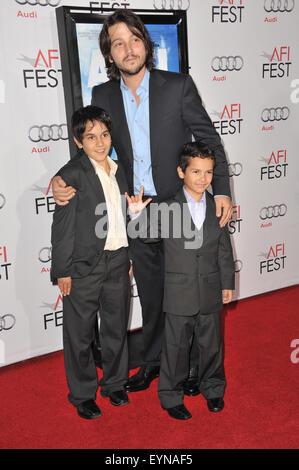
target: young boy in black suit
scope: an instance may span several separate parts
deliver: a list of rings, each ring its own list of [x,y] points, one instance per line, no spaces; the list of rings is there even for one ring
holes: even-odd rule
[[[147,218],[149,229],[144,230],[147,242],[153,242],[163,237],[165,256],[165,276],[163,309],[165,313],[165,330],[158,388],[158,394],[162,406],[173,419],[188,419],[192,416],[183,403],[184,394],[183,385],[188,375],[191,343],[193,334],[199,350],[199,389],[207,401],[208,409],[213,412],[222,411],[224,404],[223,397],[226,383],[223,365],[221,322],[221,304],[231,302],[234,285],[234,263],[230,238],[227,227],[220,228],[219,219],[215,214],[215,204],[213,196],[207,190],[213,178],[214,158],[213,151],[199,141],[185,144],[181,153],[177,170],[179,176],[184,182],[184,187],[179,190],[175,197],[167,201],[168,211],[162,210],[155,221],[151,220],[153,203],[150,207],[151,211]],[[144,206],[141,196],[127,197],[131,214],[139,213]],[[153,232],[156,227],[156,238],[152,238],[149,231]]]
[[[70,160],[58,173],[68,184],[76,188],[76,196],[65,206],[56,206],[53,218],[52,231],[52,263],[51,278],[53,282],[57,282],[63,296],[63,336],[65,367],[67,381],[70,392],[68,396],[70,402],[75,406],[80,417],[87,419],[92,419],[101,416],[101,411],[95,402],[98,385],[98,376],[91,348],[97,319],[97,312],[100,311],[100,339],[101,345],[103,377],[100,382],[102,397],[110,397],[110,402],[117,407],[130,403],[123,387],[128,379],[127,327],[129,312],[130,292],[128,246],[125,217],[122,212],[121,197],[127,190],[126,178],[121,166],[109,157],[111,146],[111,121],[109,115],[102,109],[91,105],[76,111],[72,118],[72,129],[75,141],[81,152],[80,158]]]

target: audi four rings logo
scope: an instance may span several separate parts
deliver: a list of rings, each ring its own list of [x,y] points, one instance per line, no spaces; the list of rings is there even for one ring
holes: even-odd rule
[[[284,107],[270,108],[266,108],[262,111],[261,118],[263,122],[284,120],[288,119],[290,112],[289,108],[285,106]]]
[[[240,260],[235,260],[235,271],[236,273],[240,272],[243,266],[243,262]]]
[[[0,209],[2,209],[4,207],[6,200],[3,194],[0,194]]]
[[[5,314],[4,316],[0,316],[0,331],[12,329],[16,322],[16,319],[14,315],[10,314]]]
[[[216,72],[221,71],[238,71],[242,69],[244,62],[242,57],[240,56],[217,56],[212,59],[212,65],[211,63],[212,70]]]
[[[234,176],[238,176],[242,173],[243,167],[241,163],[237,162],[236,163],[232,163],[228,164],[229,175],[230,177]]]
[[[63,140],[68,140],[68,132],[66,124],[53,124],[51,125],[43,125],[39,126],[35,125],[29,129],[29,139],[34,143],[42,141],[43,142]]]
[[[190,6],[190,0],[154,0],[153,3],[154,8],[158,10],[188,10]]]
[[[39,252],[38,258],[42,263],[46,263],[50,261],[52,258],[52,248],[50,247],[43,247]]]
[[[284,204],[279,204],[281,205],[276,205],[272,206],[264,207],[260,210],[260,215],[259,215],[262,220],[283,216],[287,213],[287,206]]]
[[[58,6],[61,0],[15,0],[18,4],[23,5],[27,4],[33,6],[37,5],[44,6],[49,6],[54,7]]]
[[[270,12],[275,12],[273,13],[280,12],[291,12],[294,8],[295,4],[295,0],[265,0],[264,3],[264,7],[265,11]]]

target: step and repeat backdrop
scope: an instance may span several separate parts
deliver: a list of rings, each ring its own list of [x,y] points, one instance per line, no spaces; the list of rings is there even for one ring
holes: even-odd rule
[[[123,0],[116,1],[57,0],[2,0],[0,6],[0,103],[1,135],[0,170],[0,366],[62,349],[62,299],[58,289],[50,283],[51,255],[50,230],[55,205],[51,188],[51,177],[70,158],[60,55],[55,9],[63,5],[89,7],[147,9],[164,12],[171,9],[187,11],[189,67],[206,108],[223,142],[228,159],[234,211],[229,227],[234,250],[237,284],[234,299],[244,298],[299,283],[298,217],[299,199],[298,181],[299,175],[299,45],[298,41],[299,5],[297,0]],[[133,278],[132,283],[132,312],[129,330],[142,327],[138,294]],[[91,55],[100,53],[92,48]]]

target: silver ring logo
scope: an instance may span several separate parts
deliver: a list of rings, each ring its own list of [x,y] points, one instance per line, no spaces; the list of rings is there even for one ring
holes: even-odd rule
[[[230,177],[234,176],[238,176],[242,173],[243,167],[241,163],[237,162],[235,163],[228,164],[229,176]]]
[[[61,0],[15,0],[18,4],[23,5],[27,4],[33,6],[39,5],[40,6],[49,6],[54,7],[58,6]]]
[[[190,0],[153,0],[153,5],[156,10],[188,10],[190,6]]]
[[[238,71],[242,69],[244,62],[242,57],[240,56],[215,56],[212,60],[211,66],[212,70],[216,72],[223,71]]]
[[[49,262],[52,258],[52,248],[50,247],[43,247],[39,252],[38,258],[40,262],[45,263]]]
[[[263,207],[260,211],[259,217],[263,220],[268,219],[284,216],[287,212],[287,207],[284,203],[279,205],[270,206],[266,207]]]
[[[295,0],[265,0],[264,3],[264,10],[267,12],[275,12],[273,13],[282,12],[291,12],[294,8],[295,4]]]
[[[35,143],[40,142],[47,142],[51,140],[53,141],[64,140],[68,140],[68,133],[66,124],[54,124],[50,125],[43,125],[39,126],[35,125],[30,128],[28,137],[31,141]]]
[[[0,331],[12,329],[16,322],[16,319],[14,315],[10,314],[5,314],[5,315],[0,317]]]
[[[3,208],[6,202],[6,200],[3,194],[0,194],[0,210]]]
[[[243,262],[240,260],[235,260],[235,272],[237,273],[241,271],[243,266]]]
[[[284,106],[285,107],[269,108],[265,108],[262,112],[261,116],[261,120],[264,122],[285,120],[289,118],[290,111],[288,107]]]

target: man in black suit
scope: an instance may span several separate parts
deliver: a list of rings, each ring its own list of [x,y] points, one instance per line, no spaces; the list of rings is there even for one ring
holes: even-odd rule
[[[151,196],[153,202],[160,201],[175,195],[181,184],[176,171],[178,156],[183,144],[191,139],[192,135],[197,139],[207,144],[214,150],[216,162],[214,174],[213,187],[217,214],[222,216],[220,222],[221,226],[225,225],[231,217],[232,211],[227,163],[221,142],[203,105],[192,78],[188,75],[162,71],[154,68],[153,53],[153,44],[141,19],[132,12],[125,9],[117,11],[106,18],[100,36],[100,47],[105,59],[109,81],[93,88],[92,103],[107,110],[111,116],[115,138],[113,143],[119,160],[123,164],[128,181],[130,194],[138,194],[143,184],[145,197]],[[158,376],[164,323],[162,305],[164,280],[163,275],[164,257],[162,244],[147,246],[137,238],[131,244],[133,267],[142,309],[143,328],[142,355],[143,363],[138,373],[130,378],[127,387],[127,391],[136,391],[148,388],[152,380]],[[74,188],[65,188],[66,183],[54,177],[53,184],[53,192],[55,200],[58,204],[65,204],[74,195]],[[185,392],[190,395],[197,395],[199,391],[192,380],[186,383]],[[197,377],[197,364],[191,357],[190,377]]]
[[[214,164],[214,154],[207,146],[199,142],[192,142],[184,145],[178,165],[178,175],[184,182],[184,187],[179,190],[174,198],[168,200],[154,209],[153,204],[144,222],[150,222],[142,230],[142,235],[149,244],[163,238],[165,257],[165,284],[163,308],[165,312],[165,334],[163,343],[158,391],[161,404],[171,417],[177,419],[188,419],[192,416],[183,403],[184,394],[183,385],[188,374],[190,346],[194,334],[199,353],[198,358],[199,367],[198,388],[207,401],[208,409],[213,412],[222,411],[224,404],[223,398],[226,382],[224,373],[222,352],[221,315],[222,303],[231,302],[234,285],[234,263],[230,238],[227,227],[221,228],[215,213],[215,205],[213,197],[206,191],[212,181]],[[138,213],[144,204],[139,196],[127,197],[131,213]],[[139,217],[139,226],[143,225]]]
[[[127,190],[126,178],[121,166],[108,157],[111,146],[111,119],[105,111],[93,106],[87,106],[76,111],[71,121],[76,144],[82,150],[77,157],[69,161],[59,172],[66,183],[77,188],[76,196],[66,206],[56,206],[53,218],[52,231],[52,259],[51,280],[57,283],[63,295],[63,341],[66,377],[70,392],[68,396],[70,402],[75,406],[80,417],[91,420],[102,415],[95,401],[98,385],[97,372],[91,346],[93,340],[98,309],[100,312],[100,339],[101,343],[103,376],[100,382],[102,397],[110,397],[111,404],[119,406],[130,403],[124,389],[128,377],[127,322],[128,324],[130,294],[128,244],[125,219],[122,212],[121,197]]]

